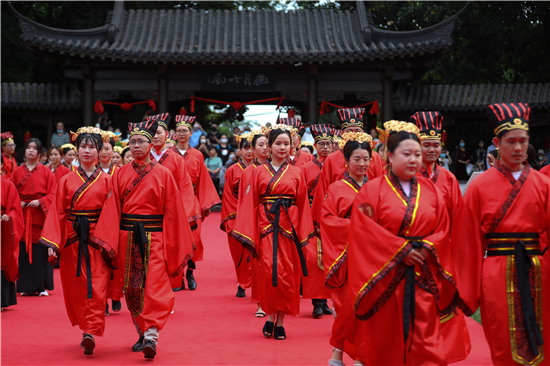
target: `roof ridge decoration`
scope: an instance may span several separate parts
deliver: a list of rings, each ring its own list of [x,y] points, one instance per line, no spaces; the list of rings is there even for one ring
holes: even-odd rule
[[[458,16],[464,9],[445,21],[422,30],[403,32],[381,30],[373,27],[372,15],[366,11],[364,3],[358,1],[355,11],[327,10],[294,10],[286,12],[273,10],[244,11],[194,10],[124,10],[123,1],[116,1],[110,23],[97,28],[82,30],[64,30],[45,26],[28,19],[16,11],[22,33],[21,39],[30,46],[46,51],[82,57],[108,59],[120,62],[230,64],[262,64],[310,62],[340,63],[399,57],[415,57],[426,53],[437,54],[447,52],[452,44],[451,34]]]

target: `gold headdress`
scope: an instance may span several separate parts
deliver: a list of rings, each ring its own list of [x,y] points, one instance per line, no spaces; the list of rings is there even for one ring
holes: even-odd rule
[[[387,132],[388,136],[393,132],[397,132],[404,131],[415,134],[416,135],[420,138],[420,131],[418,127],[414,124],[409,122],[391,120],[384,123],[384,127],[386,132]]]
[[[109,142],[109,140],[110,136],[106,134],[106,132],[96,127],[88,126],[85,127],[82,127],[78,129],[76,133],[71,131],[70,132],[71,141],[73,142],[82,134],[86,133],[93,134],[99,134],[104,142]]]
[[[64,150],[65,148],[69,148],[76,152],[77,152],[76,146],[73,145],[73,144],[67,143],[69,144],[65,144],[61,146],[61,149]]]
[[[242,140],[243,139],[247,139],[247,141],[249,137],[251,133],[252,132],[246,132],[239,135],[236,135],[235,138],[239,146]]]
[[[308,141],[302,141],[300,145],[300,149],[302,147],[309,146],[314,147],[314,144],[312,142]]]
[[[287,131],[290,133],[291,137],[291,139],[294,138],[297,132],[296,128],[293,127],[289,125],[281,124],[275,124],[270,127],[270,132],[274,130],[281,129],[279,130]]]
[[[119,141],[119,135],[111,131],[102,131],[102,138],[103,138],[105,142],[107,142],[111,139],[113,139],[115,143]],[[105,140],[106,139],[108,140]]]
[[[117,146],[119,145],[113,147],[114,152],[118,152],[116,153],[122,154],[123,148],[122,146]]]
[[[248,136],[247,139],[250,144],[252,144],[252,142],[255,136],[265,136],[269,133],[270,129],[267,127],[263,126],[261,127],[255,128],[248,132]]]

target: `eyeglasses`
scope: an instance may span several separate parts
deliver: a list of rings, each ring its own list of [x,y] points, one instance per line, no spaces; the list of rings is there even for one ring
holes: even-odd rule
[[[331,147],[332,145],[333,144],[329,142],[327,143],[317,143],[317,146],[322,147]]]
[[[146,144],[147,143],[151,143],[147,140],[133,140],[128,142],[130,146],[134,145],[134,146],[139,144],[140,145]]]
[[[188,131],[180,130],[176,130],[175,133],[178,134],[183,134],[188,133]]]

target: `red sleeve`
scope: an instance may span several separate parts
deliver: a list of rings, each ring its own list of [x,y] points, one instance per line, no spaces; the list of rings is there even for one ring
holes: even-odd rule
[[[296,205],[298,209],[300,221],[298,227],[295,227],[296,231],[297,231],[298,239],[302,245],[302,247],[307,245],[310,238],[313,238],[315,234],[312,220],[308,194],[307,193],[307,189],[305,179],[302,171],[298,169],[298,173],[300,177],[297,189],[296,201]]]
[[[240,189],[238,212],[231,235],[256,257],[256,247],[259,242],[259,224],[258,220],[260,203],[258,189],[260,169],[254,169],[252,176],[248,182],[242,182]],[[246,187],[242,185],[246,183]]]
[[[57,182],[55,177],[51,171],[42,165],[38,164],[42,166],[43,174],[45,179],[46,195],[38,200],[43,211],[45,216],[47,216],[51,205],[54,201],[54,197],[55,195]]]
[[[239,164],[234,164],[226,171],[225,178],[225,183],[223,193],[222,207],[221,214],[221,222],[220,229],[229,234],[232,230],[233,226],[236,215],[238,202],[238,196],[234,195],[235,189],[235,185],[240,183],[234,181],[235,179],[234,174],[236,169],[240,169]]]
[[[202,216],[196,205],[194,196],[193,185],[192,181],[187,171],[187,167],[183,158],[173,153],[178,169],[179,178],[179,182],[177,182],[180,196],[182,200],[184,209],[189,222],[189,225],[196,228],[196,221],[202,218]]]
[[[55,198],[46,217],[41,236],[38,243],[54,250],[57,254],[58,258],[52,257],[48,258],[53,266],[58,260],[59,256],[67,241],[67,229],[66,225],[67,219],[67,179],[62,179],[57,187]]]
[[[203,213],[212,207],[220,203],[221,201],[210,176],[203,159],[198,159],[199,169],[199,173],[197,179],[197,185],[195,188],[195,192],[200,204],[201,208],[201,213]]]
[[[382,160],[380,156],[377,152],[373,151],[372,153],[372,157],[367,174],[369,180],[372,180],[377,177],[383,175],[383,165]]]
[[[9,221],[2,221],[2,245],[1,268],[4,272],[7,280],[14,283],[19,277],[18,261],[19,259],[19,243],[24,231],[24,224],[19,195],[15,187],[12,182],[2,176],[2,190],[1,194],[2,198],[2,206],[5,210],[5,214],[9,217]]]

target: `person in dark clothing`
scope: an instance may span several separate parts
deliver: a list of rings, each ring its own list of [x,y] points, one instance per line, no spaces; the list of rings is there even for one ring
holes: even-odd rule
[[[455,173],[457,180],[467,181],[469,179],[469,175],[467,172],[467,166],[470,162],[470,156],[465,146],[465,142],[462,138],[459,143],[459,146],[455,153],[454,161],[456,162],[456,169]]]
[[[486,170],[487,169],[486,164],[487,149],[484,146],[484,141],[480,139],[478,146],[478,147],[475,152],[475,159],[476,157],[475,167],[474,167],[476,172],[482,172]]]
[[[226,135],[221,135],[220,142],[216,148],[217,153],[218,155],[222,160],[222,165],[225,165],[229,157],[229,154],[233,151],[231,147],[228,143],[228,139]]]
[[[211,126],[211,130],[207,135],[210,145],[215,146],[221,143],[221,136],[222,136],[218,131],[218,127],[216,124],[212,124]]]

